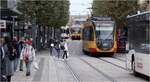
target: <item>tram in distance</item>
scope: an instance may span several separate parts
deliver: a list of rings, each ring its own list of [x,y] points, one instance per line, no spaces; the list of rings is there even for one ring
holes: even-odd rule
[[[145,12],[138,14],[130,16],[127,16],[127,21],[128,35],[128,39],[126,44],[126,48],[128,52],[126,57],[127,57],[126,61],[126,65],[128,70],[132,70],[135,75],[139,74],[139,73],[149,77],[150,80],[150,23],[149,25],[150,21],[150,11],[146,11],[148,12]]]
[[[79,27],[73,27],[75,28],[71,28],[71,35],[70,36],[72,40],[77,39],[79,39],[80,41],[81,37],[81,28]]]
[[[113,55],[113,52],[114,54],[117,50],[117,46],[116,33],[116,29],[114,20],[110,17],[92,17],[88,19],[86,23],[85,23],[83,28],[82,31],[82,48],[83,52],[96,53],[112,53],[107,55]],[[93,55],[95,54],[90,54]]]

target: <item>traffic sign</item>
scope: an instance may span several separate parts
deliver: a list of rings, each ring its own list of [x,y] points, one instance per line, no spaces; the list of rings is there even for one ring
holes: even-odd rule
[[[0,20],[0,29],[5,28],[6,28],[6,21],[4,20]]]

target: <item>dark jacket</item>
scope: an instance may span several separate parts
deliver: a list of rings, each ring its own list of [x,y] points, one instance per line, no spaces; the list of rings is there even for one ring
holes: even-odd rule
[[[25,45],[25,43],[21,41],[18,43],[18,49],[19,57],[17,58],[19,58],[22,50]]]
[[[12,44],[16,52],[16,56],[18,59],[19,55],[18,44],[18,43],[15,39],[14,41],[13,39]]]
[[[54,44],[54,40],[52,39],[50,39],[49,43],[49,47],[51,47],[51,44]]]
[[[11,51],[9,46],[11,46],[9,44],[5,44],[4,47],[4,49],[6,53],[5,57],[6,65],[6,75],[8,76],[12,76],[14,74],[14,70],[13,63],[14,61],[9,59],[9,56],[14,53]]]
[[[60,50],[61,46],[60,48],[60,42],[58,41],[55,46],[56,51],[57,50]]]
[[[4,81],[4,78],[2,78],[2,75],[6,75],[6,66],[5,53],[6,55],[5,49],[3,54],[2,50],[2,46],[0,46],[0,81]],[[4,50],[4,47],[3,48]],[[4,56],[3,57],[3,55],[4,55]]]

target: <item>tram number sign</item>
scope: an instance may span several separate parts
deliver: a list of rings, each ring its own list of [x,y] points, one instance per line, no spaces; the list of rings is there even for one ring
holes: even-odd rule
[[[0,29],[6,28],[6,21],[4,20],[0,20]]]

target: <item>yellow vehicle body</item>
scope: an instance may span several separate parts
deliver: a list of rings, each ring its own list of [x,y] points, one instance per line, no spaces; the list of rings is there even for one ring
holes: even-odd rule
[[[75,34],[72,33],[70,36],[72,39],[81,39],[81,33]]]
[[[113,47],[109,50],[103,50],[99,49],[96,43],[97,39],[96,41],[96,35],[95,31],[93,33],[94,37],[93,41],[86,40],[82,40],[82,49],[87,52],[94,53],[115,53],[117,50],[117,42],[115,34],[116,36],[116,28],[114,32],[113,43]],[[93,31],[94,30],[95,30],[94,26],[92,22],[91,21],[87,22],[85,25],[84,23],[84,28],[83,29],[87,27],[91,27]],[[83,39],[83,36],[82,37]]]

